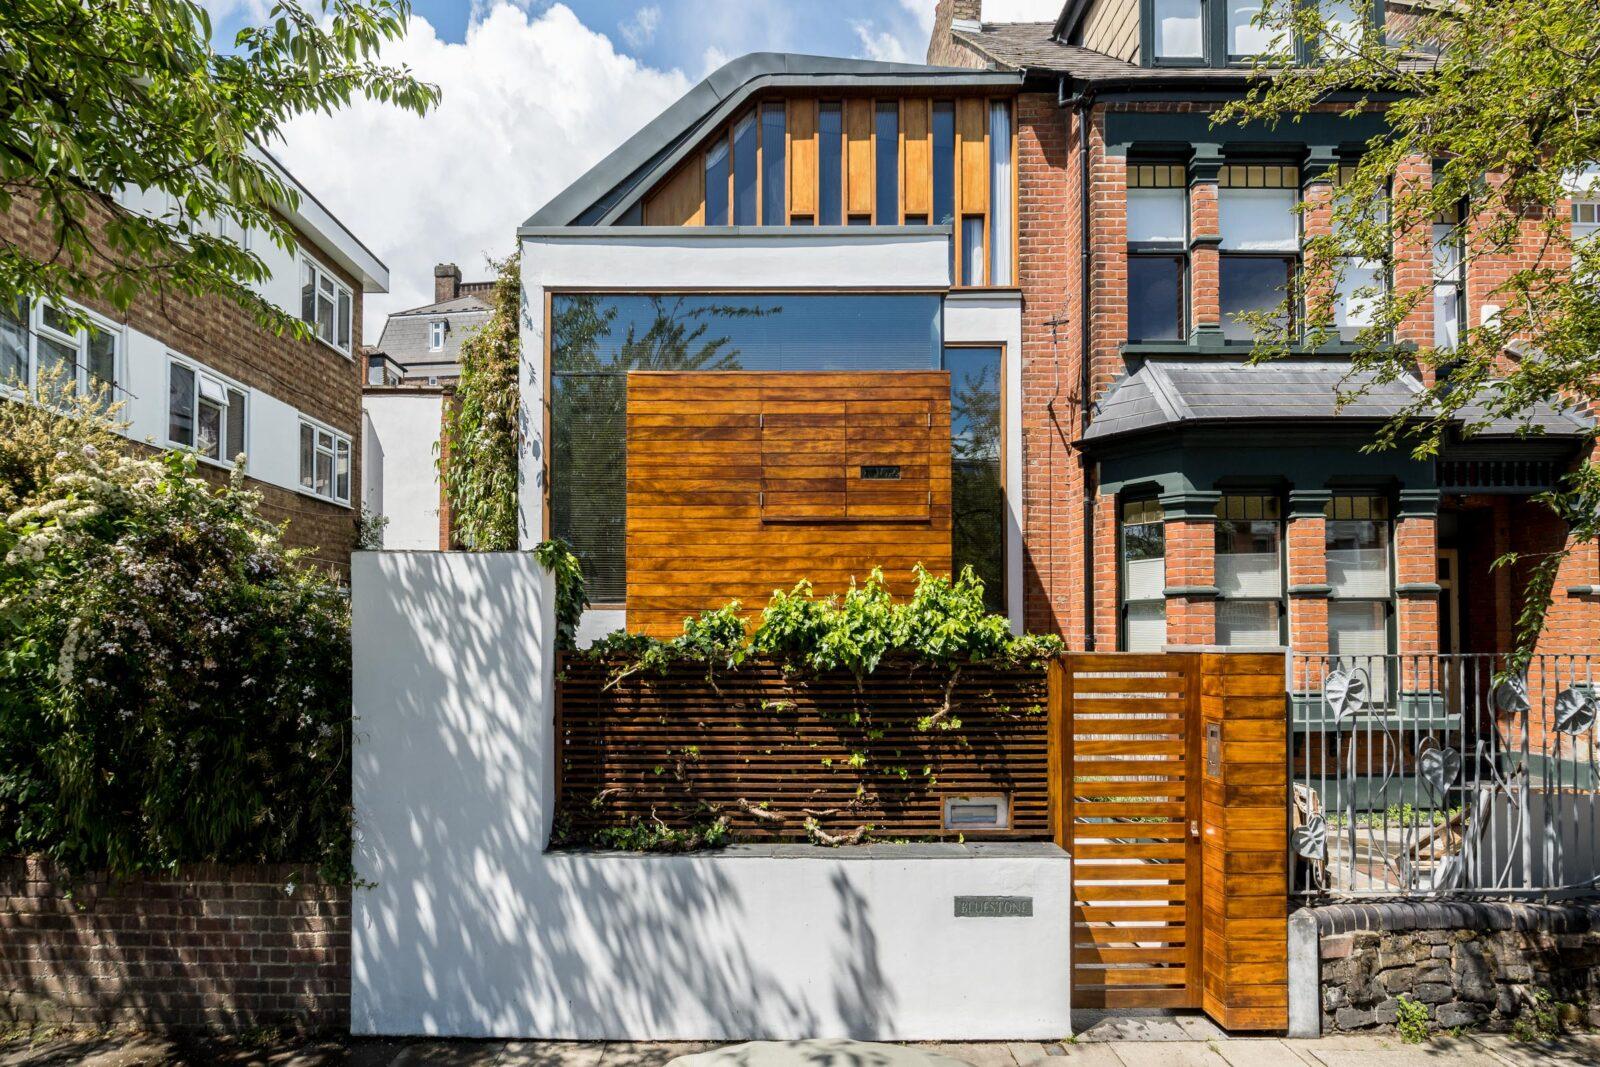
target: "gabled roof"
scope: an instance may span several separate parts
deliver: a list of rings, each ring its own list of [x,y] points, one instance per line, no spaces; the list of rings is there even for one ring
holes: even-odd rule
[[[924,86],[1020,86],[1021,76],[1007,72],[855,60],[784,53],[761,52],[745,55],[720,67],[525,221],[523,228],[608,225],[614,223],[694,148],[701,136],[715,128],[756,92],[775,88]]]
[[[474,294],[465,294],[454,299],[393,313],[387,319],[375,349],[408,369],[414,370],[424,364],[454,365],[459,357],[461,342],[473,331],[489,320],[491,313],[490,305]],[[430,323],[442,319],[446,324],[443,349],[435,351],[430,349]]]
[[[1409,375],[1379,383],[1372,372],[1354,371],[1346,360],[1290,359],[1252,365],[1240,359],[1153,358],[1115,384],[1099,405],[1083,441],[1099,441],[1143,431],[1228,422],[1385,421],[1401,413],[1422,394],[1422,385]],[[1495,418],[1472,434],[1472,439],[1517,436],[1524,426],[1544,436],[1574,438],[1586,432],[1591,424],[1584,416],[1540,401],[1519,418]],[[1482,403],[1471,403],[1460,409],[1459,420],[1468,425],[1488,418]]]

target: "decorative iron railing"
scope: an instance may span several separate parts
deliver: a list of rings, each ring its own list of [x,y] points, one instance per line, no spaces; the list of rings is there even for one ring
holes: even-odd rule
[[[1600,716],[1600,655],[1539,655],[1520,668],[1502,655],[1339,656],[1292,654],[1289,661],[1292,891],[1302,898],[1564,897],[1600,891],[1600,766],[1597,762],[1597,720]]]

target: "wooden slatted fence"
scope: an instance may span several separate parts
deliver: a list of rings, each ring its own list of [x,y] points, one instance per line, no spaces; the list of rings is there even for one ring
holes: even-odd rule
[[[922,730],[917,723],[942,707],[948,672],[889,662],[860,686],[846,673],[787,679],[775,664],[755,662],[708,680],[702,667],[680,667],[663,676],[642,673],[606,688],[618,665],[570,653],[561,659],[557,688],[560,812],[578,840],[596,829],[656,818],[678,830],[705,821],[709,812],[726,815],[741,840],[801,840],[805,812],[827,812],[818,821],[833,834],[871,823],[874,839],[956,837],[943,829],[943,800],[950,796],[1006,794],[1010,799],[1010,828],[964,836],[1049,838],[1044,670],[965,667],[951,701],[959,728]],[[782,819],[762,818],[739,806],[742,799]]]

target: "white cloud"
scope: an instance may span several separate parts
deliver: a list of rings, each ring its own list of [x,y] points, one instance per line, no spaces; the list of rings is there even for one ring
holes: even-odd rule
[[[860,44],[860,55],[867,59],[887,62],[924,63],[934,20],[935,6],[933,0],[899,0],[900,12],[887,17],[888,26],[880,28],[876,20],[852,20],[851,26]]]
[[[983,0],[981,7],[981,17],[984,22],[1056,22],[1064,8],[1063,0]]]
[[[633,17],[619,25],[619,30],[625,41],[635,49],[644,47],[653,41],[657,29],[660,23],[662,13],[659,6],[651,5],[638,10]]]
[[[276,152],[293,173],[391,268],[390,293],[366,300],[365,340],[375,342],[387,312],[430,302],[434,263],[454,260],[467,278],[485,277],[485,256],[502,257],[514,251],[516,226],[688,89],[689,81],[681,72],[655,70],[617,52],[607,37],[584,26],[568,7],[558,4],[536,16],[508,0],[500,0],[473,17],[462,44],[441,41],[428,21],[414,17],[407,38],[385,49],[384,60],[408,65],[417,76],[440,85],[444,100],[426,118],[365,100],[335,113],[303,115],[292,122]]]

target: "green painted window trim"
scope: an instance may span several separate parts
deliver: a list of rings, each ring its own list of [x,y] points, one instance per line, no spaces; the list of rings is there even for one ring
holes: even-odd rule
[[[1205,55],[1197,59],[1185,58],[1157,60],[1155,55],[1154,0],[1140,0],[1140,65],[1147,68],[1176,69],[1239,69],[1249,66],[1248,60],[1231,60],[1227,48],[1226,0],[1200,0],[1202,9],[1202,37]],[[1296,40],[1295,57],[1298,64],[1309,65],[1317,58],[1310,42]],[[1369,22],[1378,32],[1383,30],[1385,4],[1380,0],[1369,3]],[[1312,4],[1318,0],[1306,0]]]

